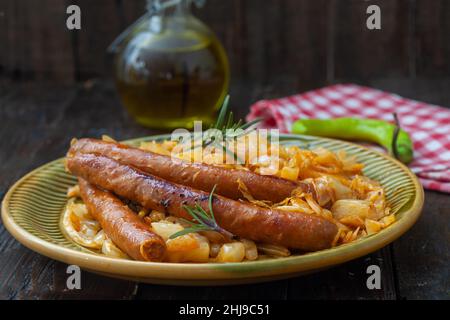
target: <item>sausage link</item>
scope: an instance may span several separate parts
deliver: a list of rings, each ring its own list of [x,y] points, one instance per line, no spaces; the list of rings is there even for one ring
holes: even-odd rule
[[[337,226],[324,218],[300,212],[291,212],[260,207],[247,202],[237,201],[220,196],[214,196],[213,209],[216,220],[221,227],[240,237],[260,242],[276,244],[306,251],[314,251],[329,248],[337,232]],[[198,204],[208,211],[208,193],[194,189],[190,187],[176,184],[142,172],[129,166],[123,165],[109,158],[87,154],[77,154],[67,157],[66,165],[70,172],[87,180],[91,183],[113,192],[123,197],[137,202],[146,208],[166,212],[175,216],[190,219],[190,217],[183,208],[184,204],[190,206]]]
[[[151,231],[149,226],[140,220],[141,219],[116,197],[109,192],[103,191],[92,185],[82,178],[78,178],[79,182],[81,196],[89,211],[95,219],[99,222],[107,236],[122,250],[131,257],[136,260],[149,261],[161,261],[164,256],[166,248],[165,241],[158,235]]]
[[[256,200],[267,200],[277,203],[290,196],[294,189],[301,188],[305,192],[314,193],[313,187],[305,183],[292,181],[274,176],[262,175],[249,171],[228,168],[200,163],[184,161],[180,159],[147,151],[117,143],[85,138],[77,141],[70,148],[68,156],[78,153],[88,153],[107,157],[117,161],[122,164],[129,165],[149,174],[155,175],[169,181],[196,189],[208,192],[216,185],[216,193],[235,200],[242,198],[242,194],[238,187],[238,180],[242,181]]]

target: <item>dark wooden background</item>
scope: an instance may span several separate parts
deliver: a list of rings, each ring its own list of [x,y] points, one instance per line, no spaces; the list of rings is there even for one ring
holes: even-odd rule
[[[343,0],[209,0],[204,8],[194,12],[215,31],[225,47],[231,63],[232,79],[230,89],[233,109],[242,117],[248,112],[248,106],[258,99],[291,94],[337,82],[357,82],[416,99],[450,107],[450,0],[389,0],[379,1]],[[118,139],[126,139],[160,132],[138,126],[122,108],[110,78],[110,59],[105,53],[107,45],[128,25],[144,12],[144,0],[0,0],[0,199],[11,184],[31,169],[63,155],[72,137],[108,134]],[[404,236],[390,245],[368,256],[316,274],[271,283],[231,287],[208,287],[202,288],[158,286],[115,280],[83,272],[81,291],[66,290],[66,266],[30,251],[14,240],[0,223],[0,299],[86,298],[141,299],[230,299],[234,298],[303,299],[450,299],[449,253],[450,195],[427,191],[423,215],[415,226]],[[82,9],[82,31],[70,31],[65,28],[66,6],[77,3]],[[365,284],[367,265],[379,264],[382,271],[382,290],[368,290]],[[382,30],[366,30],[366,9],[371,3],[381,6]]]
[[[380,1],[342,0],[208,0],[205,7],[194,12],[216,32],[224,45],[230,59],[233,79],[244,79],[266,84],[288,77],[295,81],[299,90],[342,79],[372,79],[378,77],[448,77],[450,73],[450,2],[446,0],[386,0]],[[109,75],[110,66],[105,52],[108,44],[126,27],[144,12],[145,1],[141,0],[0,0],[0,77],[17,80],[50,81],[72,83],[93,78],[103,78]],[[82,30],[70,32],[65,26],[66,8],[70,3],[79,5],[82,12]],[[365,22],[367,17],[366,9],[372,3],[381,7],[382,30],[367,30]]]

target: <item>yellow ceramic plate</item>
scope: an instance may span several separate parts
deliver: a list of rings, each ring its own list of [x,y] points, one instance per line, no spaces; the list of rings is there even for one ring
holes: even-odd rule
[[[387,200],[398,220],[392,225],[378,233],[352,243],[321,251],[302,255],[294,255],[289,257],[251,262],[218,264],[159,263],[124,260],[105,257],[78,245],[64,236],[59,227],[60,217],[65,207],[67,188],[75,184],[75,178],[64,171],[63,160],[59,159],[38,168],[26,175],[12,186],[2,202],[2,217],[4,225],[15,238],[30,249],[57,260],[70,264],[75,264],[87,270],[115,277],[150,283],[185,285],[208,285],[262,282],[312,272],[351,260],[377,250],[398,238],[412,226],[420,215],[424,199],[422,187],[415,176],[404,165],[389,157],[357,145],[336,140],[295,135],[285,135],[281,137],[283,143],[296,144],[309,148],[324,147],[333,150],[345,149],[348,154],[356,155],[359,161],[365,164],[365,174],[371,178],[379,181],[386,190]],[[142,141],[162,139],[166,136],[155,136],[127,141],[134,146]]]

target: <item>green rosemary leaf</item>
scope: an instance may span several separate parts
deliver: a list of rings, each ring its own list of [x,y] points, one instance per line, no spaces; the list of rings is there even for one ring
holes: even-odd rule
[[[225,121],[226,115],[227,117],[229,100],[229,95],[227,95],[224,100],[221,107],[216,123],[213,127],[218,129],[222,128]]]
[[[239,121],[233,125],[232,129],[235,130],[239,129],[242,125],[242,121],[243,123],[242,119],[239,119]]]
[[[233,116],[233,112],[231,110],[228,115],[228,119],[226,125],[221,129],[224,130],[228,129],[232,127],[234,118]]]
[[[213,220],[215,221],[215,218],[212,206],[214,192],[217,186],[217,183],[212,189],[209,196],[208,201],[209,212]]]
[[[233,157],[234,161],[237,161],[238,159],[238,155],[234,152],[230,150],[230,149],[223,145],[222,144],[223,151]]]
[[[195,222],[182,218],[178,218],[185,223],[190,225],[192,226],[196,226],[197,224]]]
[[[186,228],[173,234],[169,237],[169,239],[173,239],[186,234],[193,233],[201,231],[211,230],[207,227],[202,226],[198,226],[196,227],[192,227]]]
[[[207,212],[197,203],[196,202],[195,208],[195,212],[202,218],[204,223],[206,224],[206,221],[210,220],[211,218]]]
[[[222,150],[226,153],[232,156],[235,161],[239,161],[239,163],[244,163],[242,159],[233,151],[226,147],[226,146],[222,144],[218,144],[218,146],[222,147]]]
[[[252,129],[246,129],[238,128],[233,130],[227,131],[226,136],[226,140],[232,140],[248,134],[252,131],[254,130]]]
[[[187,211],[194,219],[195,220],[199,223],[204,226],[208,226],[204,222],[198,215],[196,211],[192,208],[187,206],[183,206],[183,209]]]
[[[244,130],[248,128],[249,128],[254,125],[258,123],[263,119],[261,118],[257,118],[253,120],[242,125],[242,126],[239,128]]]
[[[245,135],[249,133],[248,129],[249,130],[253,130],[252,127],[262,120],[259,118],[255,119],[247,123],[243,123],[242,119],[235,123],[234,124],[234,119],[233,112],[229,111],[229,100],[230,98],[228,94],[224,100],[221,107],[215,124],[211,126],[212,129],[216,129],[221,131],[223,135],[225,142]],[[189,149],[193,150],[199,147],[206,147],[212,144],[218,143],[207,134],[202,137],[201,142],[196,144],[194,140],[194,145]],[[225,151],[233,156],[235,160],[241,161],[234,152],[225,147]]]
[[[203,231],[213,231],[218,232],[230,239],[235,239],[235,236],[231,233],[218,225],[214,215],[212,204],[213,200],[213,197],[216,186],[214,186],[210,194],[208,199],[208,203],[209,213],[202,208],[199,203],[196,203],[194,207],[182,206],[187,213],[191,215],[194,220],[198,222],[197,223],[183,219],[185,221],[189,223],[190,227],[184,229],[176,233],[170,237],[171,239],[185,234],[194,232]]]

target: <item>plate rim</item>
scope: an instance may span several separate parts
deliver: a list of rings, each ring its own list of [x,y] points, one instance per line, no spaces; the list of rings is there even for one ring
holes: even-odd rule
[[[424,202],[424,190],[414,173],[404,164],[382,153],[351,142],[335,139],[293,134],[280,134],[280,137],[309,139],[314,140],[329,140],[351,145],[374,153],[394,163],[407,173],[414,185],[415,197],[409,208],[405,212],[403,217],[387,228],[363,240],[307,254],[267,260],[232,263],[180,263],[146,262],[130,260],[123,260],[70,249],[44,240],[28,232],[16,223],[9,210],[9,202],[15,191],[29,178],[47,166],[51,166],[65,159],[60,158],[42,165],[29,172],[13,184],[4,196],[1,207],[1,215],[4,226],[14,238],[28,248],[52,259],[71,264],[75,264],[83,268],[107,273],[112,276],[116,274],[130,279],[139,278],[141,282],[143,277],[151,282],[151,278],[176,282],[177,281],[244,279],[254,278],[256,282],[258,278],[308,272],[333,266],[364,256],[385,246],[400,237],[413,226],[421,214]],[[141,141],[145,139],[155,139],[168,135],[153,135],[127,140],[125,142]],[[133,272],[129,273],[132,267]]]

